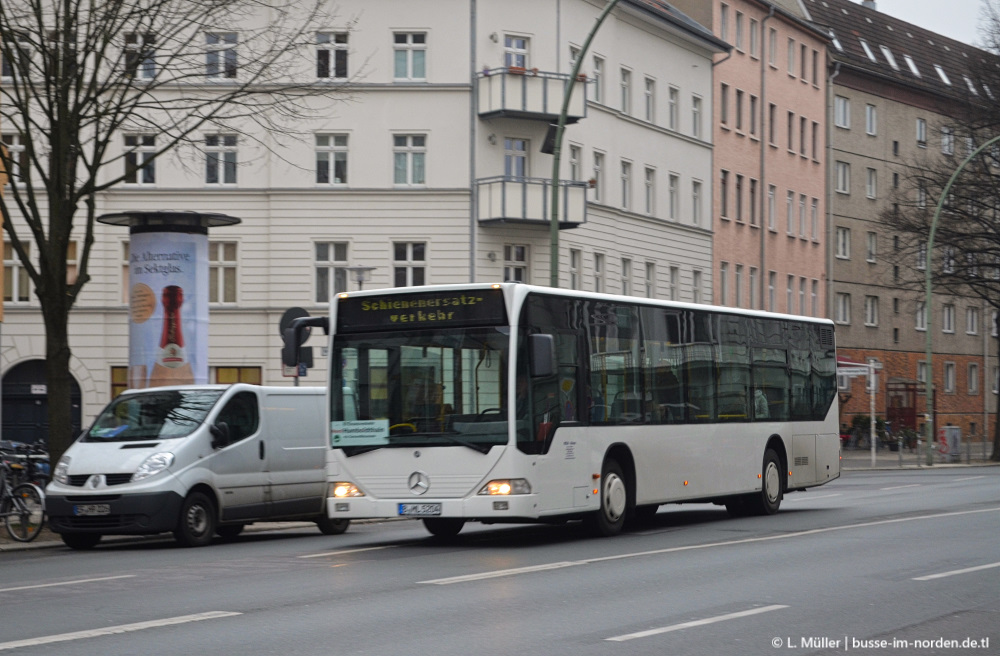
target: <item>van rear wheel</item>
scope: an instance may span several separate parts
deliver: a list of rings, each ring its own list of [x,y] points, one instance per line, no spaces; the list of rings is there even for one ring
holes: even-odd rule
[[[215,532],[216,524],[216,517],[214,504],[205,494],[198,492],[192,492],[185,500],[182,506],[177,527],[173,533],[176,540],[181,546],[190,547],[204,546],[210,543]]]
[[[238,523],[236,524],[226,524],[217,526],[215,532],[218,536],[224,539],[233,539],[243,532],[246,524]]]
[[[64,533],[60,535],[65,545],[75,550],[89,550],[96,546],[100,541],[102,537],[100,534],[82,533]]]

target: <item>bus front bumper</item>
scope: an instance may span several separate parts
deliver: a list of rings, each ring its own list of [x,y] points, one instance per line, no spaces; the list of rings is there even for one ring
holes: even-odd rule
[[[430,498],[426,499],[406,498],[377,499],[370,497],[328,498],[327,510],[330,519],[412,518],[420,519],[429,517],[458,518],[488,522],[493,521],[530,520],[539,519],[537,497],[533,494],[523,495],[486,495],[457,499]]]

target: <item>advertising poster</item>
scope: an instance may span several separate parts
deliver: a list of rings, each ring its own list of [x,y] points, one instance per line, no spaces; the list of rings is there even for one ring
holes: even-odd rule
[[[208,304],[208,236],[198,234],[162,232],[131,233],[129,265],[130,321],[129,346],[129,387],[139,388],[208,382],[207,348],[209,319]]]

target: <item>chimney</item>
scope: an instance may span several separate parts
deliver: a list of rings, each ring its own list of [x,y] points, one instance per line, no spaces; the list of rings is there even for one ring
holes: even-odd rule
[[[862,0],[862,6],[869,9],[877,10],[877,5],[875,0]]]

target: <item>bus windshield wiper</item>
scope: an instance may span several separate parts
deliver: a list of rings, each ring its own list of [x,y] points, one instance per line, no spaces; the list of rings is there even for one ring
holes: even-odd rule
[[[408,434],[402,437],[410,438],[411,437],[419,437],[431,439],[438,438],[472,449],[484,454],[488,453],[493,444],[478,444],[466,441],[456,437],[457,433],[433,432],[418,432]]]

